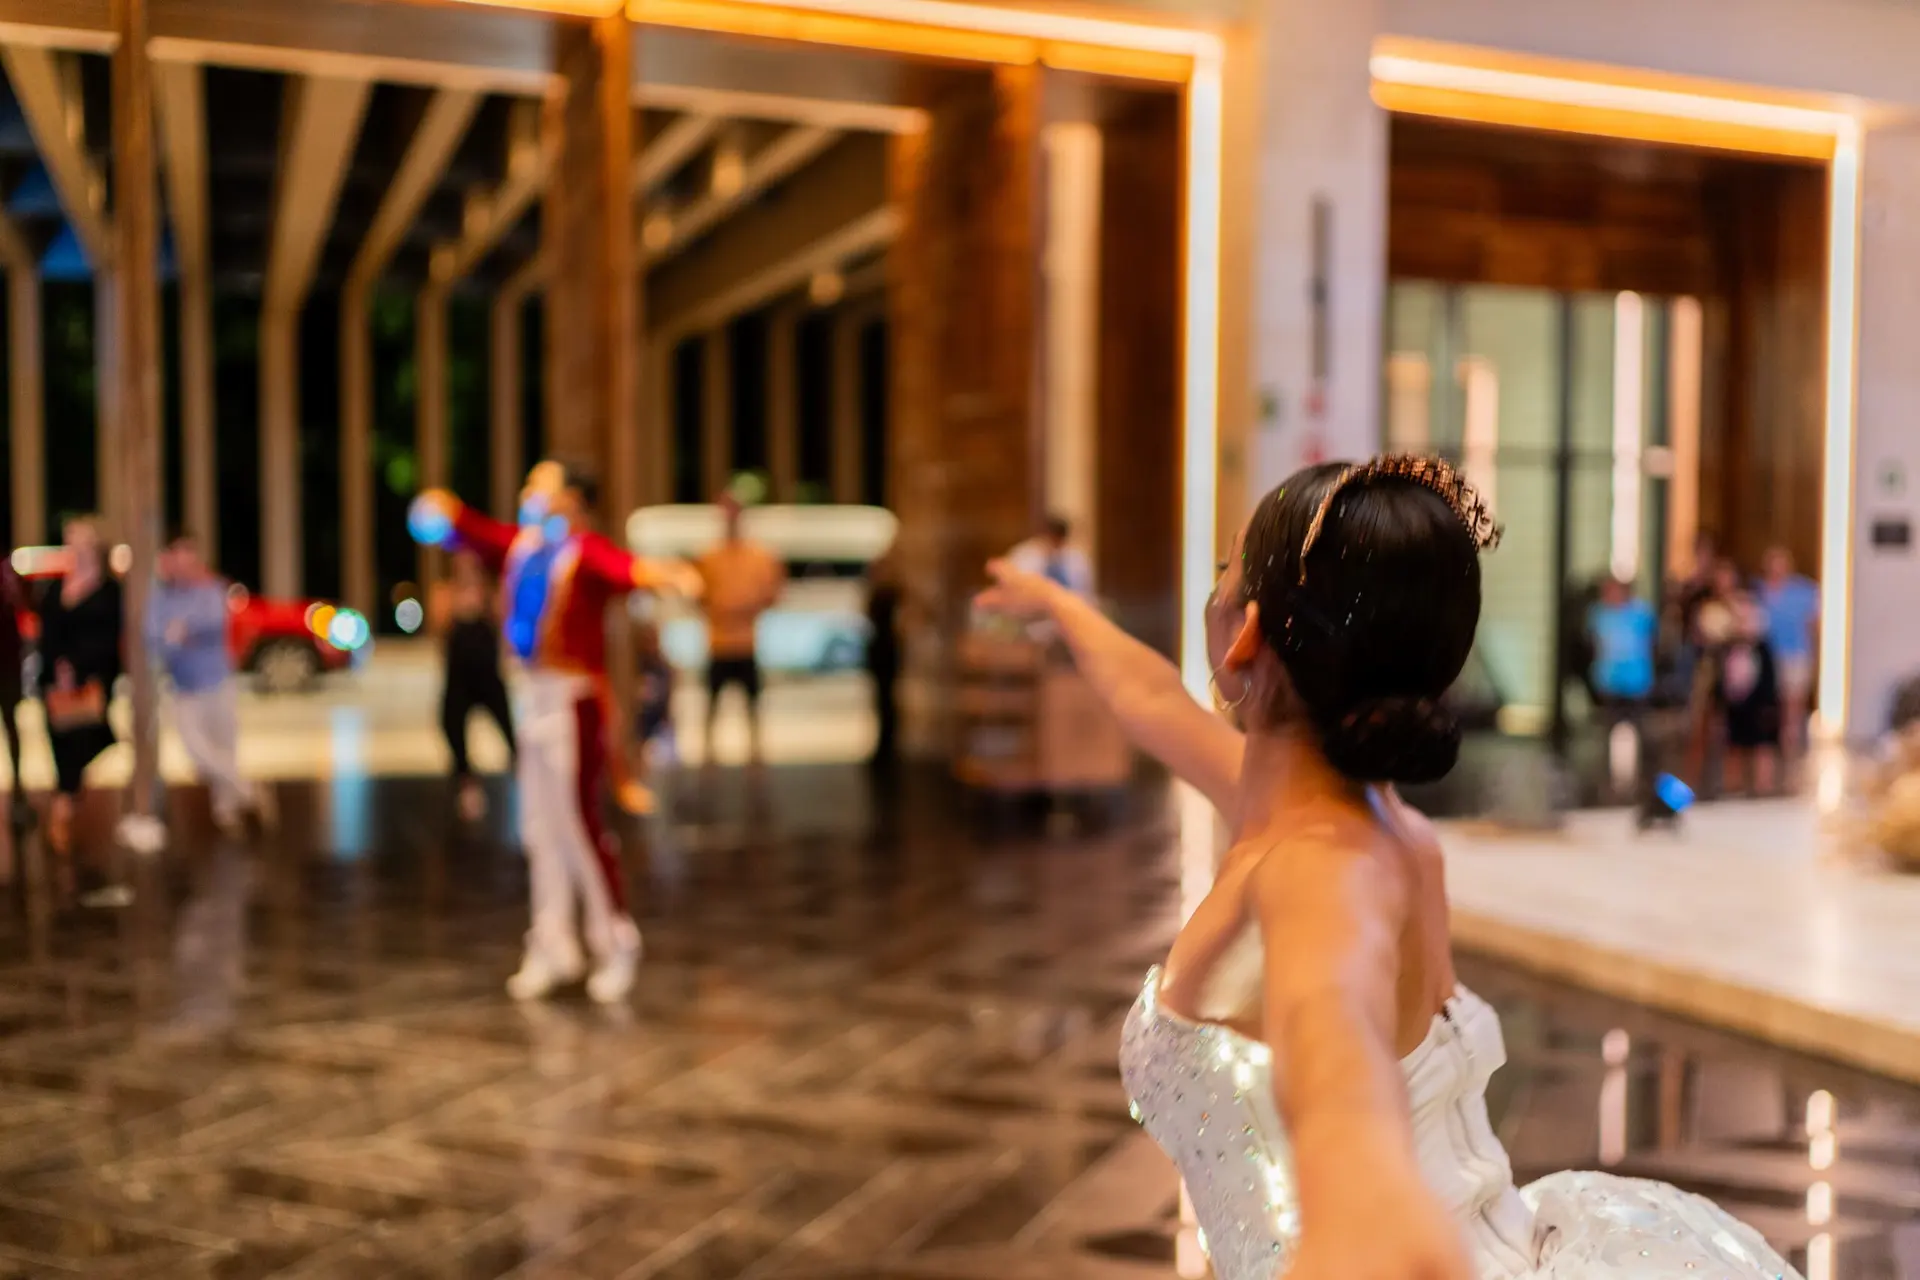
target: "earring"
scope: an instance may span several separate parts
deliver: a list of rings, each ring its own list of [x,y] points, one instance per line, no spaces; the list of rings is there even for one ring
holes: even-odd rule
[[[1219,678],[1220,670],[1216,668],[1210,673],[1208,686],[1211,699],[1217,711],[1227,713],[1238,709],[1247,697],[1248,689],[1243,680],[1239,696],[1231,700],[1226,699],[1220,687]]]

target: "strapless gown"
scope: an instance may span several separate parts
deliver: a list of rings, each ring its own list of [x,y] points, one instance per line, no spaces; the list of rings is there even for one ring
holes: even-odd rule
[[[1757,1233],[1710,1202],[1669,1185],[1597,1172],[1564,1172],[1516,1189],[1509,1161],[1489,1122],[1484,1089],[1506,1056],[1498,1018],[1487,1004],[1461,988],[1419,1047],[1402,1061],[1420,1171],[1460,1223],[1482,1280],[1774,1280],[1798,1275]],[[1185,1180],[1217,1280],[1272,1280],[1285,1274],[1300,1225],[1288,1143],[1273,1097],[1270,1049],[1224,1027],[1185,1019],[1159,1007],[1156,968],[1126,1022],[1121,1051],[1122,1072],[1137,1118],[1173,1160]]]

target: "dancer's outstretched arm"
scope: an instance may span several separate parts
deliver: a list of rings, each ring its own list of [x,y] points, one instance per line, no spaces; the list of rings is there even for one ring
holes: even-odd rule
[[[1309,832],[1262,857],[1250,880],[1250,897],[1262,931],[1265,958],[1263,1023],[1273,1058],[1275,1096],[1292,1141],[1301,1212],[1300,1247],[1289,1280],[1470,1280],[1471,1273],[1455,1223],[1421,1178],[1413,1145],[1405,1086],[1394,1049],[1399,942],[1409,908],[1408,886],[1388,850],[1360,848]]]
[[[1242,735],[1188,693],[1174,664],[1155,650],[1125,633],[1088,601],[1047,578],[1019,569],[1003,559],[991,562],[987,570],[995,585],[980,597],[984,606],[1046,616],[1054,622],[1081,671],[1136,745],[1201,792],[1229,819],[1235,812],[1244,743]]]

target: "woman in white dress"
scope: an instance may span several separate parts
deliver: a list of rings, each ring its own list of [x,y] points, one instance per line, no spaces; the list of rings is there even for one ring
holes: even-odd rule
[[[1209,894],[1180,932],[1163,968],[1151,973],[1123,1034],[1122,1071],[1138,1116],[1181,1169],[1219,1280],[1455,1280],[1527,1277],[1560,1280],[1754,1279],[1795,1274],[1757,1234],[1708,1202],[1670,1186],[1596,1173],[1559,1173],[1519,1190],[1487,1117],[1483,1090],[1505,1055],[1495,1014],[1454,979],[1441,851],[1431,827],[1392,788],[1442,777],[1457,759],[1460,731],[1441,700],[1468,659],[1481,605],[1479,553],[1498,539],[1490,514],[1446,462],[1402,456],[1304,469],[1264,498],[1237,540],[1206,609],[1206,632],[1217,697],[1234,724],[1194,703],[1173,666],[1048,580],[997,561],[985,604],[1050,615],[1088,678],[1139,745],[1209,797],[1233,825],[1234,841]]]

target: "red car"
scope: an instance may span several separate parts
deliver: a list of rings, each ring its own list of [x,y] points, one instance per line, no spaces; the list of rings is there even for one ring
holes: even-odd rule
[[[253,673],[265,692],[293,692],[308,686],[319,674],[350,668],[368,650],[372,630],[358,612],[320,600],[274,600],[254,595],[236,583],[228,591],[229,613],[228,642],[236,670]],[[56,579],[63,571],[63,547],[32,547],[15,550],[11,558],[17,574],[28,582]],[[22,619],[23,637],[30,640],[37,638],[37,621],[30,614]],[[109,559],[118,574],[127,557],[121,547]]]

